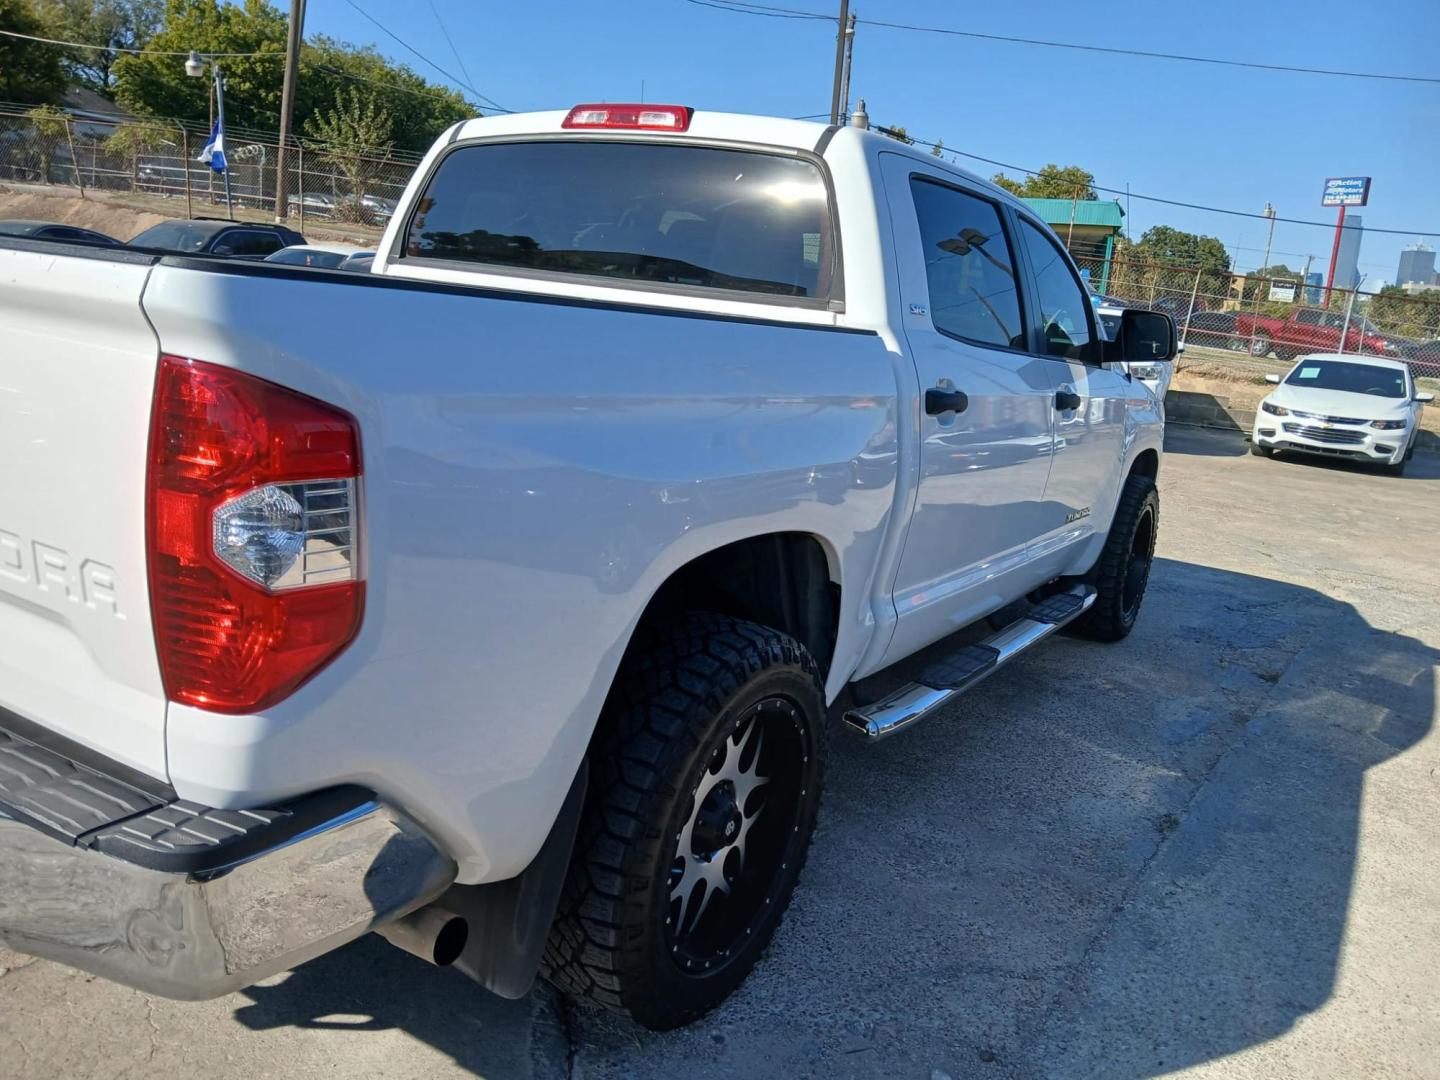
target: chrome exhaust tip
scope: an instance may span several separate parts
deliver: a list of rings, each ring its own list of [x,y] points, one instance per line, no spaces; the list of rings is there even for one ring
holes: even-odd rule
[[[400,919],[377,928],[375,932],[397,947],[434,965],[443,967],[453,964],[463,952],[468,939],[468,923],[464,918],[437,906],[430,904]]]

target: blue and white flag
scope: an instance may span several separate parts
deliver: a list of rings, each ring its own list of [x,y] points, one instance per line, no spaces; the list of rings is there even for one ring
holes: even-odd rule
[[[201,163],[208,164],[216,173],[224,173],[227,169],[224,145],[224,136],[220,120],[217,118],[212,128],[209,140],[205,145],[197,159]]]

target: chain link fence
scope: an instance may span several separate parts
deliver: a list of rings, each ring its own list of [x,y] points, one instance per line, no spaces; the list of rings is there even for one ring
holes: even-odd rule
[[[70,186],[82,194],[93,192],[121,193],[167,200],[175,217],[216,216],[226,210],[225,178],[196,160],[207,138],[204,130],[164,121],[114,121],[0,110],[0,182]],[[301,231],[308,222],[381,227],[387,222],[417,162],[395,154],[295,141],[286,149],[285,204]],[[273,134],[228,132],[226,149],[231,203],[236,209],[273,212],[277,206],[279,141]]]
[[[1174,319],[1188,358],[1268,370],[1308,352],[1330,352],[1384,357],[1407,361],[1417,377],[1440,378],[1440,294],[1386,295],[1306,284],[1299,275],[1270,277],[1130,259],[1120,255],[1108,259],[1077,244],[1073,253],[1092,281],[1115,306],[1144,308],[1165,312]]]

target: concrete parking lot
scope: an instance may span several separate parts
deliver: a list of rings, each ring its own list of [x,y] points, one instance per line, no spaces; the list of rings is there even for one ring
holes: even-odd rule
[[[221,1000],[193,1005],[159,1000],[0,950],[0,1077],[148,1076],[623,1077],[1149,1077],[1179,1071],[1214,1077],[1440,1077],[1440,758],[1435,682],[1440,650],[1440,458],[1419,456],[1405,479],[1326,462],[1252,459],[1234,436],[1172,428],[1163,471],[1160,551],[1139,630],[1118,647],[1061,638],[995,676],[944,715],[877,747],[837,735],[828,795],[807,872],[774,947],[742,990],[716,1014],[683,1031],[658,1036],[538,990],[522,1003],[495,1000],[452,972],[437,972],[373,937],[290,974]]]

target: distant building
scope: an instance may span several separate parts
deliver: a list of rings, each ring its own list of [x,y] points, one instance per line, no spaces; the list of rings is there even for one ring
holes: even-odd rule
[[[1122,229],[1124,212],[1118,200],[1087,200],[1024,198],[1024,202],[1063,240],[1080,267],[1091,271],[1090,281],[1093,289],[1102,294],[1107,292],[1115,239]]]
[[[1306,287],[1304,291],[1305,303],[1311,305],[1320,305],[1322,296],[1324,280],[1324,273],[1317,271],[1313,271],[1306,276]]]
[[[1412,295],[1426,294],[1434,292],[1440,292],[1440,275],[1435,275],[1435,280],[1429,283],[1413,282],[1406,283],[1400,286],[1405,293]]]
[[[1342,289],[1354,289],[1359,281],[1358,263],[1363,233],[1362,217],[1358,214],[1347,214],[1341,232],[1341,237],[1335,270],[1334,287]]]
[[[1395,283],[1402,286],[1413,282],[1422,283],[1430,283],[1435,277],[1435,251],[1419,241],[1401,251]]]

